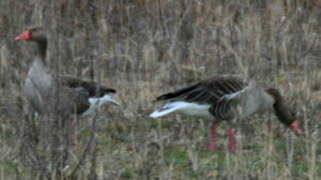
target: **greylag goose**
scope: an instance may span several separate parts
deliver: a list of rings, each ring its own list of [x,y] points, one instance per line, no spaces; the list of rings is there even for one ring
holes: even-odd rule
[[[97,108],[103,104],[110,102],[119,105],[116,101],[111,98],[110,93],[116,93],[115,89],[110,88],[100,85],[95,82],[82,80],[78,78],[70,76],[57,75],[50,73],[46,66],[47,37],[45,32],[42,28],[36,27],[38,28],[32,28],[25,31],[15,38],[17,40],[23,40],[37,43],[38,52],[35,56],[32,64],[29,70],[23,89],[24,93],[31,104],[39,113],[51,112],[54,105],[57,109],[59,113],[66,113],[68,114],[75,113],[83,116],[91,114]]]
[[[244,118],[258,112],[262,112],[273,109],[280,122],[284,124],[292,130],[297,135],[301,134],[298,121],[293,113],[291,113],[290,109],[278,90],[274,88],[265,89],[261,87],[257,87],[255,81],[247,82],[236,76],[228,75],[222,76],[215,76],[191,86],[159,96],[155,101],[168,101],[160,109],[155,111],[149,115],[152,118],[158,118],[174,112],[186,115],[195,116],[213,120],[209,128],[209,143],[208,150],[213,151],[218,150],[216,146],[216,128],[219,122],[224,121],[235,122],[235,120]],[[229,128],[227,132],[228,138],[228,152],[236,152],[236,141],[234,135],[235,133],[233,128]]]

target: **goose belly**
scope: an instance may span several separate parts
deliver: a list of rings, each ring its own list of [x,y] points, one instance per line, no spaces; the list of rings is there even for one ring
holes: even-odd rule
[[[185,108],[180,109],[179,112],[185,115],[192,116],[207,118],[210,118],[211,116],[210,112],[209,111],[210,105],[199,104],[193,103],[187,103],[189,104],[185,104]]]

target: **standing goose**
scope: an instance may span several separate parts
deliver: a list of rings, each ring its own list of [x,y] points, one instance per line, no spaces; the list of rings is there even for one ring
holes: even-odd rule
[[[245,82],[239,77],[228,75],[223,76],[215,76],[191,86],[159,96],[156,100],[159,101],[168,101],[160,109],[148,115],[152,118],[157,118],[175,112],[187,115],[202,117],[208,119],[214,119],[209,128],[209,144],[208,149],[211,151],[216,151],[216,128],[220,121],[227,121],[231,122],[237,119],[242,119],[258,112],[262,112],[273,109],[280,122],[284,124],[288,127],[297,135],[301,134],[298,121],[288,107],[285,101],[278,90],[273,88],[264,89],[256,86],[254,82]],[[236,152],[236,143],[233,128],[229,128],[227,132],[228,136],[228,152]]]
[[[52,108],[57,108],[58,113],[65,113],[69,114],[74,113],[85,116],[95,111],[96,108],[107,102],[111,102],[118,105],[120,105],[110,97],[109,93],[116,93],[116,90],[98,84],[98,83],[90,81],[86,81],[70,76],[64,76],[51,74],[48,70],[46,66],[47,36],[42,28],[32,28],[23,32],[14,39],[19,40],[24,40],[37,43],[38,51],[35,56],[32,64],[29,70],[23,89],[24,93],[31,104],[38,112],[43,113],[52,111]]]

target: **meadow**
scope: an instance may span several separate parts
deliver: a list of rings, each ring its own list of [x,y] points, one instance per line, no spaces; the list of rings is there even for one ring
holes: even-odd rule
[[[321,144],[320,139],[321,111],[321,0],[281,0],[277,1],[243,0],[219,0],[215,1],[185,0],[58,0],[54,1],[44,0],[0,0],[0,180],[85,179],[111,180],[120,179],[150,179],[179,180],[183,179],[252,180],[284,180],[321,179]],[[278,88],[296,112],[304,134],[297,137],[279,122],[273,113],[257,114],[246,119],[238,129],[238,154],[207,151],[207,136],[208,122],[202,119],[183,116],[174,114],[160,119],[151,119],[147,115],[162,105],[154,101],[158,95],[192,84],[210,75],[235,74],[256,81],[264,86]],[[116,89],[117,93],[114,97],[122,104],[121,108],[112,105],[102,107],[94,117],[79,118],[77,130],[79,142],[73,146],[65,146],[64,140],[69,131],[51,122],[67,121],[54,116],[46,119],[31,112],[29,106],[22,93],[22,87],[34,53],[34,45],[15,41],[14,37],[27,28],[34,25],[44,27],[48,33],[49,39],[48,65],[53,72],[72,75],[96,81]],[[226,147],[226,135],[227,123],[222,123],[219,128],[219,144]],[[58,143],[50,140],[54,138],[59,138]]]

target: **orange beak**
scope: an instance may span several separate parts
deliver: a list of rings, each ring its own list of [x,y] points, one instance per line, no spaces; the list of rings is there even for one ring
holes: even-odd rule
[[[289,127],[297,136],[301,135],[302,133],[301,129],[300,129],[298,120],[296,120],[290,124]]]
[[[15,40],[30,40],[31,38],[31,32],[29,31],[25,31],[23,32],[19,35],[15,37]]]

